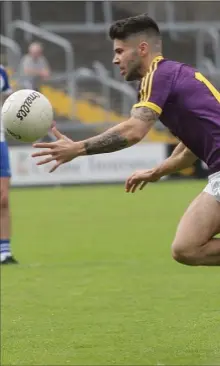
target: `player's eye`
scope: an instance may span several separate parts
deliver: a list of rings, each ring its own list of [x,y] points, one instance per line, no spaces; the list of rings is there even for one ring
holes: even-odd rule
[[[123,50],[121,49],[116,49],[115,51],[115,55],[119,55],[123,53]]]

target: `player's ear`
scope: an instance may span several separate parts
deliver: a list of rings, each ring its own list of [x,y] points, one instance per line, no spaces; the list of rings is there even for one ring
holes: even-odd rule
[[[147,55],[148,53],[149,46],[147,42],[142,42],[139,44],[139,48],[140,56],[142,56],[142,57]]]

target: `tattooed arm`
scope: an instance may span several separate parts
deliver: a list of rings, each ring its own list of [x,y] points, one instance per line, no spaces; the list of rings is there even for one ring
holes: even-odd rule
[[[79,156],[87,155],[91,155],[114,152],[126,148],[135,144],[142,140],[143,138],[148,132],[158,117],[158,114],[151,109],[146,107],[140,107],[138,108],[133,108],[131,112],[131,117],[126,121],[119,124],[99,135],[82,141],[75,142],[63,135],[55,128],[51,129],[58,141],[47,143],[37,143],[33,145],[36,148],[42,148],[45,150],[32,154],[32,157],[37,157],[48,156],[36,164],[41,165],[51,162],[55,160],[57,162],[50,171],[51,173],[61,165]]]
[[[117,125],[103,133],[99,135],[83,141],[84,147],[84,154],[89,155],[104,153],[108,153],[123,149],[130,146],[135,144],[142,140],[144,136],[148,133],[150,129],[158,117],[158,114],[151,109],[146,107],[142,107],[138,108],[132,108],[131,115],[130,119]]]

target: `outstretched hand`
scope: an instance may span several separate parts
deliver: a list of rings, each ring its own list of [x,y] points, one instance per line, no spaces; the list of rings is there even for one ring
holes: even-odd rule
[[[139,186],[140,191],[141,190],[150,182],[154,182],[158,181],[161,177],[157,172],[155,169],[151,169],[147,170],[141,170],[137,171],[134,173],[126,180],[125,187],[126,192],[129,192],[134,193]]]
[[[56,161],[55,165],[51,168],[50,172],[53,172],[61,165],[72,160],[73,159],[78,156],[77,149],[78,144],[64,135],[59,132],[56,127],[52,127],[52,132],[57,139],[57,141],[48,143],[46,142],[32,144],[34,148],[45,149],[38,152],[32,154],[32,157],[38,157],[47,156],[46,158],[39,161],[36,165],[43,165],[51,162]]]

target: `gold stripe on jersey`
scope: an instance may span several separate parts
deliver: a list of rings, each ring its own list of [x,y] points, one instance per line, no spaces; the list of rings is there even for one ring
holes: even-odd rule
[[[151,70],[150,73],[149,71],[144,79],[145,80],[144,84],[143,97],[143,101],[147,99],[146,98],[149,82],[150,74]]]
[[[205,84],[206,86],[216,99],[220,104],[220,93],[209,80],[206,79],[201,73],[197,72],[195,74],[195,78],[199,81]]]
[[[153,77],[156,70],[157,70],[158,64],[163,58],[162,56],[157,56],[152,62],[149,71],[144,78],[142,78],[140,94],[140,102],[142,102],[147,101],[150,97],[152,90]]]
[[[152,62],[149,72],[147,72],[146,76],[142,78],[141,89],[141,97],[140,102],[144,101],[145,99],[146,101],[146,98],[149,82],[150,73],[152,72],[153,64]]]
[[[157,70],[159,61],[155,62],[153,65],[153,69],[150,75],[148,89],[148,93],[146,98],[145,101],[148,101],[151,95],[153,82],[153,79],[155,71]]]
[[[148,71],[146,75],[146,76],[142,78],[141,87],[141,93],[140,91],[141,96],[140,100],[141,102],[145,100],[146,99],[146,95],[148,87],[148,83],[150,75],[151,71],[152,73],[153,64],[153,62],[150,67],[149,73]]]
[[[160,108],[157,104],[151,102],[143,101],[141,102],[140,102],[136,104],[133,105],[133,108],[145,107],[149,108],[153,110],[160,115],[162,112],[161,106]]]
[[[153,63],[151,69],[149,73],[148,82],[147,89],[146,87],[146,92],[145,96],[144,101],[147,101],[150,97],[152,89],[152,84],[153,76],[157,68],[158,62],[154,62],[156,63]]]
[[[143,101],[144,99],[144,91],[145,79],[147,78],[142,78],[140,90],[140,101]]]

